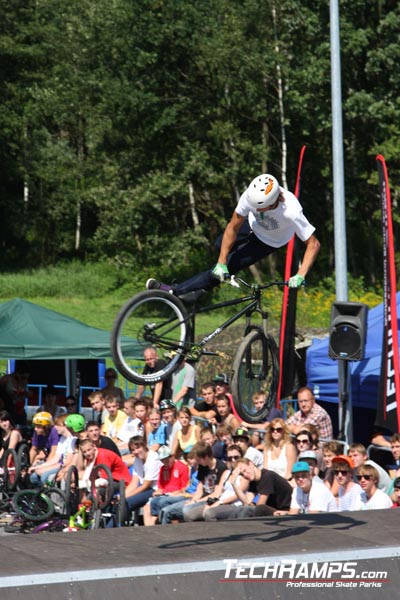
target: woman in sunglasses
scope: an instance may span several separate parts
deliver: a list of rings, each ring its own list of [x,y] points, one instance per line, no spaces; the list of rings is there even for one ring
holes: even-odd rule
[[[392,507],[392,502],[390,496],[378,488],[379,478],[379,472],[371,465],[366,464],[357,468],[357,473],[356,477],[360,486],[362,489],[362,493],[358,496],[358,500],[356,504],[356,510],[383,509]]]
[[[291,441],[290,431],[282,418],[276,418],[271,421],[266,432],[264,444],[264,459],[263,468],[276,472],[287,480],[292,480],[292,467],[296,460],[297,454],[296,449]]]
[[[337,455],[332,460],[332,470],[338,490],[338,511],[345,511],[356,510],[357,503],[360,495],[363,491],[359,484],[354,481],[354,463],[350,457],[343,455]]]

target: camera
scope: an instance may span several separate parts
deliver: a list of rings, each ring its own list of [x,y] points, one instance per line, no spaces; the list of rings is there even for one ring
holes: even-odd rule
[[[213,497],[209,497],[207,500],[207,504],[209,505],[213,505],[215,503],[219,501],[219,498]]]

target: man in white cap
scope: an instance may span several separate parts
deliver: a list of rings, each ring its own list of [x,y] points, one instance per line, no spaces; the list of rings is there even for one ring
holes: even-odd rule
[[[314,234],[315,229],[303,214],[303,210],[295,195],[280,186],[276,178],[269,174],[261,174],[254,178],[241,196],[223,235],[217,264],[211,269],[195,275],[185,282],[175,285],[168,285],[154,279],[149,279],[146,284],[147,289],[158,289],[173,293],[179,296],[201,289],[208,290],[287,244],[295,234],[307,246],[299,270],[289,281],[289,286],[296,288],[302,284],[319,251],[320,243]]]
[[[283,515],[287,514],[292,515],[303,513],[333,512],[337,510],[337,505],[334,496],[322,482],[318,482],[316,477],[314,477],[308,463],[304,461],[297,461],[292,468],[292,474],[297,486],[293,489],[290,508],[290,511],[276,511],[274,515]]]

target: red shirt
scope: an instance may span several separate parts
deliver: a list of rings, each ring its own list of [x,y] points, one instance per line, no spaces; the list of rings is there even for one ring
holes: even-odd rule
[[[189,469],[184,463],[176,459],[171,469],[165,465],[160,470],[158,481],[158,489],[166,493],[179,491],[187,487],[189,480]]]
[[[97,454],[93,465],[105,464],[104,465],[108,466],[112,474],[113,480],[118,481],[124,479],[126,484],[129,484],[131,480],[131,475],[128,468],[121,458],[121,457],[111,451],[104,448],[98,448]]]

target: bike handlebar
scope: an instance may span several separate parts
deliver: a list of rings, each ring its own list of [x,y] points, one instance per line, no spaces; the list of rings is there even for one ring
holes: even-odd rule
[[[255,284],[251,283],[251,284],[247,282],[241,278],[231,274],[230,278],[225,280],[225,284],[226,283],[235,287],[239,287],[242,285],[250,289],[258,288],[259,289],[266,289],[273,286],[287,286],[289,281],[275,281],[264,284]]]

